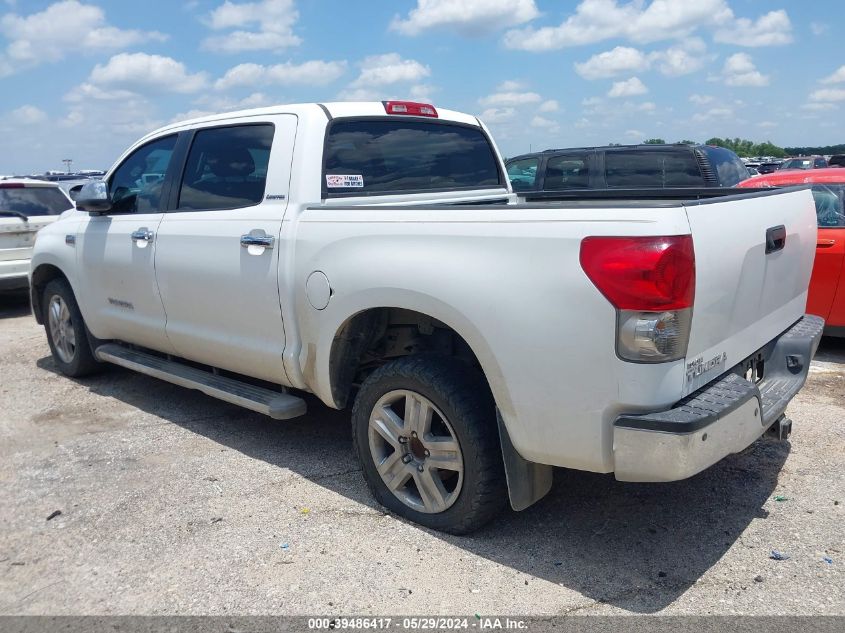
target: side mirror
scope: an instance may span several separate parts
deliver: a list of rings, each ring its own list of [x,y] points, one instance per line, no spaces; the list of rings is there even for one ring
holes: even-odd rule
[[[93,215],[100,215],[108,213],[112,208],[112,201],[108,191],[107,183],[103,181],[92,181],[84,185],[77,195],[76,206],[78,210],[87,212]]]

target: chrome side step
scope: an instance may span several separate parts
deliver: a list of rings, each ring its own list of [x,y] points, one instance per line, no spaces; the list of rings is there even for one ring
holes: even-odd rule
[[[128,348],[118,344],[104,344],[95,349],[95,356],[98,360],[111,363],[184,387],[200,391],[210,396],[269,416],[274,419],[289,419],[304,415],[307,409],[306,402],[302,399],[287,393],[278,392],[256,386],[230,378],[214,374],[180,363]]]

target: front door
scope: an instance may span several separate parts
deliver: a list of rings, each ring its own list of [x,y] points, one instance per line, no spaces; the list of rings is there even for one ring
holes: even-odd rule
[[[79,264],[78,286],[80,290],[80,305],[87,325],[96,338],[115,339],[170,353],[172,349],[167,339],[165,329],[166,317],[155,279],[154,261],[156,248],[156,234],[162,218],[163,192],[177,137],[172,135],[148,143],[132,152],[109,178],[109,192],[114,203],[112,211],[107,215],[87,217],[80,225],[76,242]]]
[[[284,333],[278,285],[279,264],[285,260],[280,236],[283,217],[286,207],[297,118],[292,115],[277,115],[263,122],[198,129],[194,134],[180,182],[176,183],[174,209],[165,215],[158,230],[155,258],[158,284],[167,314],[167,335],[179,356],[216,367],[282,384],[287,382],[283,367]]]

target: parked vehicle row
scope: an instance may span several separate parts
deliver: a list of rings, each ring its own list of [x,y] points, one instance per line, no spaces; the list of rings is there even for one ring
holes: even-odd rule
[[[83,376],[108,361],[283,419],[305,414],[302,392],[311,392],[330,408],[352,407],[353,443],[374,496],[393,512],[430,527],[462,534],[484,524],[506,503],[523,510],[548,492],[553,465],[610,474],[624,481],[667,481],[689,477],[757,440],[768,428],[783,440],[792,428],[784,408],[805,382],[824,322],[804,314],[817,231],[813,197],[807,189],[750,191],[711,186],[736,181],[739,166],[730,155],[694,147],[663,154],[651,187],[629,196],[620,189],[525,203],[512,193],[505,166],[485,126],[475,117],[417,102],[281,105],[172,124],[145,136],[127,150],[101,182],[86,184],[74,209],[39,233],[31,263],[32,310],[45,329],[56,367],[68,376]],[[656,162],[636,149],[601,152],[594,148],[549,167],[550,155],[537,162],[541,187],[551,176],[566,185],[629,187]],[[676,177],[691,186],[671,194]]]

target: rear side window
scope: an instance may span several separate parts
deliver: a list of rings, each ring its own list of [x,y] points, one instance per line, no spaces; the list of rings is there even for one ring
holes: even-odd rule
[[[178,210],[221,210],[252,206],[261,202],[264,196],[269,159],[274,133],[274,124],[258,124],[199,130],[194,136],[180,187]]]
[[[843,206],[843,191],[845,191],[845,185],[815,185],[812,188],[817,214],[818,226],[822,228],[830,228],[845,227],[845,209]]]
[[[580,189],[589,187],[589,171],[587,162],[588,158],[586,154],[568,154],[550,158],[547,163],[543,189],[548,190]]]
[[[606,172],[607,186],[613,188],[653,188],[703,186],[704,181],[692,151],[686,149],[682,151],[616,150],[606,152]]]
[[[710,146],[702,148],[713,168],[717,173],[720,187],[733,187],[749,177],[748,169],[735,153],[723,148]]]
[[[503,186],[496,156],[488,140],[480,128],[427,121],[393,120],[337,120],[331,126],[326,140],[323,190],[328,196],[391,193],[409,193],[452,188],[470,189]]]
[[[535,157],[514,161],[507,164],[508,177],[514,190],[517,191],[532,190],[535,186],[536,182],[539,159]]]
[[[58,215],[74,206],[57,188],[51,187],[0,188],[0,210],[8,210],[22,213],[27,216]]]

